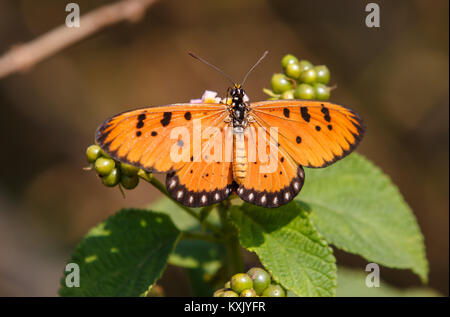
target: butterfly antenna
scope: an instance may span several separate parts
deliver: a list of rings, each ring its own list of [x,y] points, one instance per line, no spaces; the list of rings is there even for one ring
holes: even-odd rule
[[[265,51],[261,57],[259,59],[251,68],[247,73],[244,78],[241,84],[243,86],[249,75],[261,61],[265,58],[268,53],[268,51]]]
[[[225,77],[229,80],[232,85],[236,84],[235,83],[227,74],[218,67],[201,58],[197,56],[191,52],[188,52],[189,55],[194,58],[202,62],[211,67],[222,74]]]

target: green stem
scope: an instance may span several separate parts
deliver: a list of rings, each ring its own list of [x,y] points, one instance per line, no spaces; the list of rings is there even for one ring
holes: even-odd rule
[[[230,277],[236,273],[240,273],[244,271],[244,265],[241,250],[240,244],[238,238],[238,233],[236,229],[233,225],[228,218],[228,214],[231,204],[229,200],[225,200],[218,205],[218,209],[224,235],[224,240],[226,252],[226,261],[228,272],[228,276]]]
[[[169,198],[176,203],[176,204],[190,215],[196,219],[206,227],[218,236],[222,235],[222,234],[219,228],[213,224],[205,220],[202,220],[200,215],[199,215],[194,211],[188,207],[183,205],[177,201],[172,198],[167,191],[164,185],[150,173],[148,173],[141,169],[138,173],[138,176],[150,183],[155,187],[163,194]]]

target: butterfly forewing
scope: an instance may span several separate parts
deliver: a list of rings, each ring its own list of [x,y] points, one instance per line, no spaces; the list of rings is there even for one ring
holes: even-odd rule
[[[364,124],[360,117],[351,110],[345,107],[327,102],[296,100],[284,100],[280,101],[270,101],[251,103],[252,117],[259,125],[278,128],[278,141],[280,145],[292,158],[299,165],[310,167],[324,167],[340,159],[352,151],[359,144],[364,132]]]
[[[103,150],[116,160],[137,166],[147,171],[164,172],[173,172],[180,163],[173,160],[170,155],[176,140],[171,139],[172,130],[178,128],[185,128],[192,139],[195,118],[204,122],[208,120],[209,124],[220,125],[226,117],[226,104],[204,104],[177,104],[168,106],[144,108],[122,113],[107,120],[98,128],[96,135],[96,141]]]

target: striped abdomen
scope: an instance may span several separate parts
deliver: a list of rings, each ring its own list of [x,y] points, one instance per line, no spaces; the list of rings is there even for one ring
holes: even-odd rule
[[[235,181],[239,184],[243,182],[247,175],[248,166],[246,148],[245,150],[244,133],[242,132],[234,133],[234,134],[233,159],[232,167],[233,171],[233,177]]]

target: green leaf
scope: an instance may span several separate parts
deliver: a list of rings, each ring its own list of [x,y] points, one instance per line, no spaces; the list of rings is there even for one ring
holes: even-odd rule
[[[65,281],[69,273],[65,272],[61,282],[61,287],[59,292],[61,296],[136,296],[145,295],[149,289],[161,276],[166,266],[167,260],[181,234],[167,215],[143,210],[129,209],[120,211],[91,230],[79,243],[69,262],[78,264],[80,269],[80,287],[67,287]]]
[[[181,240],[178,244],[174,252],[170,255],[169,262],[170,264],[187,268],[198,268],[202,266],[207,266],[212,268],[216,267],[218,262],[220,262],[220,258],[224,251],[222,246],[218,244],[205,241],[191,240]],[[171,217],[178,229],[185,231],[200,231],[201,227],[200,222],[188,214],[174,202],[166,197],[150,205],[149,208],[166,214]],[[211,214],[210,218],[216,223],[218,222],[216,214]]]
[[[336,287],[336,269],[335,260],[331,249],[313,227],[306,212],[302,210],[296,202],[274,209],[267,209],[245,203],[241,206],[234,206],[231,210],[231,219],[238,229],[240,242],[247,249],[256,253],[264,266],[278,282],[288,289],[300,296],[334,296]]]
[[[222,265],[222,256],[224,253],[224,247],[220,244],[199,240],[181,240],[174,251],[169,258],[169,264],[186,268],[187,275],[189,279],[192,293],[193,296],[212,296],[214,289],[210,282]]]
[[[178,228],[183,231],[195,229],[199,228],[199,221],[190,215],[174,202],[170,198],[165,197],[149,205],[148,208],[159,212],[164,213],[170,216],[177,227]],[[217,213],[213,212],[208,214],[208,219],[211,223],[218,224],[219,220]],[[190,208],[196,211],[200,215],[201,208]]]
[[[400,289],[388,284],[381,279],[379,287],[372,287],[370,288],[366,286],[365,282],[368,272],[366,272],[362,269],[359,271],[342,267],[338,267],[338,281],[337,296],[340,297],[430,297],[443,296],[436,291],[429,288],[414,288]]]
[[[174,252],[170,255],[169,262],[170,264],[186,268],[198,268],[203,267],[211,274],[220,267],[220,261],[224,251],[222,246],[218,244],[206,241],[196,240],[181,240],[178,244]]]
[[[362,156],[353,154],[325,169],[308,169],[304,187],[296,199],[305,203],[302,206],[310,211],[313,224],[326,240],[343,250],[360,255],[372,262],[395,268],[410,269],[421,277],[423,281],[427,281],[428,265],[425,254],[424,240],[414,216],[410,208],[405,202],[397,188],[383,172]]]
[[[222,245],[206,241],[196,240],[180,240],[175,249],[168,259],[169,264],[186,268],[187,275],[189,279],[193,296],[212,296],[214,290],[207,280],[215,275],[222,264],[222,257],[224,253],[224,249]],[[166,197],[165,197],[148,206],[150,209],[160,211],[170,216],[178,227],[184,231],[205,231],[197,220],[188,214],[174,202]],[[197,211],[203,220],[207,219],[213,223],[218,224],[219,222],[216,212],[212,212],[212,208],[209,207],[205,208],[192,208]]]

